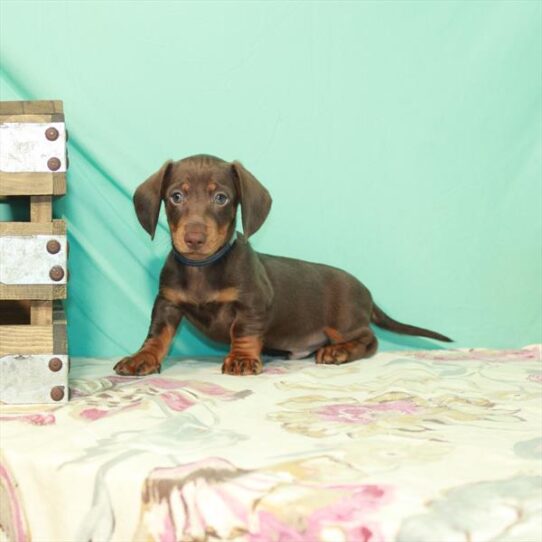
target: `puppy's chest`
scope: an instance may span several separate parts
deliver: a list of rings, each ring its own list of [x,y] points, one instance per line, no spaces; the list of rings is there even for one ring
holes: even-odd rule
[[[164,286],[161,290],[162,295],[171,302],[177,305],[183,305],[202,306],[214,304],[223,304],[236,302],[239,298],[239,290],[235,287],[213,287],[203,281],[194,281],[183,287],[182,286],[170,287]]]

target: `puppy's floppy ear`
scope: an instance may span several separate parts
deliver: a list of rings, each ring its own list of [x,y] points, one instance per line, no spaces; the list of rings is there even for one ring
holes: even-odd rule
[[[170,173],[172,162],[170,159],[160,169],[141,184],[136,190],[134,194],[133,199],[136,214],[140,223],[153,239],[158,221],[164,183]]]
[[[244,235],[247,239],[259,229],[267,217],[271,208],[272,200],[268,192],[258,180],[238,161],[234,161],[232,164],[235,185],[237,190],[242,212],[242,222]]]

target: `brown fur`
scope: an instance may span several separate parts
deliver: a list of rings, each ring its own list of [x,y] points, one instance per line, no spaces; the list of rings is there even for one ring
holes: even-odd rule
[[[161,363],[169,350],[172,340],[176,330],[171,326],[166,324],[158,333],[151,337],[147,338],[139,351],[129,358],[124,358],[123,362],[116,363],[115,369],[119,375],[138,375],[159,372]]]
[[[241,207],[244,236],[239,235],[234,245],[220,260],[203,267],[193,267],[179,263],[171,251],[161,272],[159,293],[154,304],[148,336],[138,353],[120,360],[114,369],[121,374],[146,374],[157,371],[170,346],[172,338],[182,318],[186,318],[210,339],[232,345],[222,367],[223,373],[239,375],[257,374],[262,371],[261,352],[267,350],[292,356],[316,353],[316,363],[343,363],[373,355],[377,348],[377,340],[369,326],[371,322],[397,332],[449,340],[436,332],[396,322],[375,305],[367,288],[354,277],[343,271],[329,266],[253,252],[247,239],[260,228],[269,212],[272,203],[268,192],[255,177],[238,162],[230,163],[209,155],[198,155],[175,162],[167,161],[161,169],[139,186],[134,195],[136,214],[142,226],[153,238],[156,227],[161,203],[164,202],[173,245],[183,256],[195,261],[207,258],[226,244],[235,231],[237,211]],[[201,242],[201,246],[190,248],[194,234]],[[222,195],[228,198],[222,205]]]

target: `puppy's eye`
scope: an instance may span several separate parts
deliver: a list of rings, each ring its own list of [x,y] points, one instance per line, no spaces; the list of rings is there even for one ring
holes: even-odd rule
[[[170,195],[170,197],[171,201],[176,204],[181,203],[185,198],[184,194],[182,192],[176,191]]]
[[[220,192],[215,194],[214,198],[214,202],[218,205],[222,206],[226,204],[229,200],[228,196],[225,194]]]

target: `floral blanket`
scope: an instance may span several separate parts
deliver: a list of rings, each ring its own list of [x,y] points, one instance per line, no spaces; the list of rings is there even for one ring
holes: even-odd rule
[[[340,366],[317,365],[311,360],[269,361],[259,377],[221,376],[219,360],[169,360],[161,374],[140,378],[115,376],[111,370],[116,360],[73,359],[71,377],[71,401],[65,405],[22,407],[1,405],[0,540],[46,542],[99,541],[207,541],[222,540],[260,542],[286,541],[419,542],[533,542],[542,540],[542,385],[541,346],[532,346],[513,351],[471,350],[441,350],[381,353],[371,359]]]

